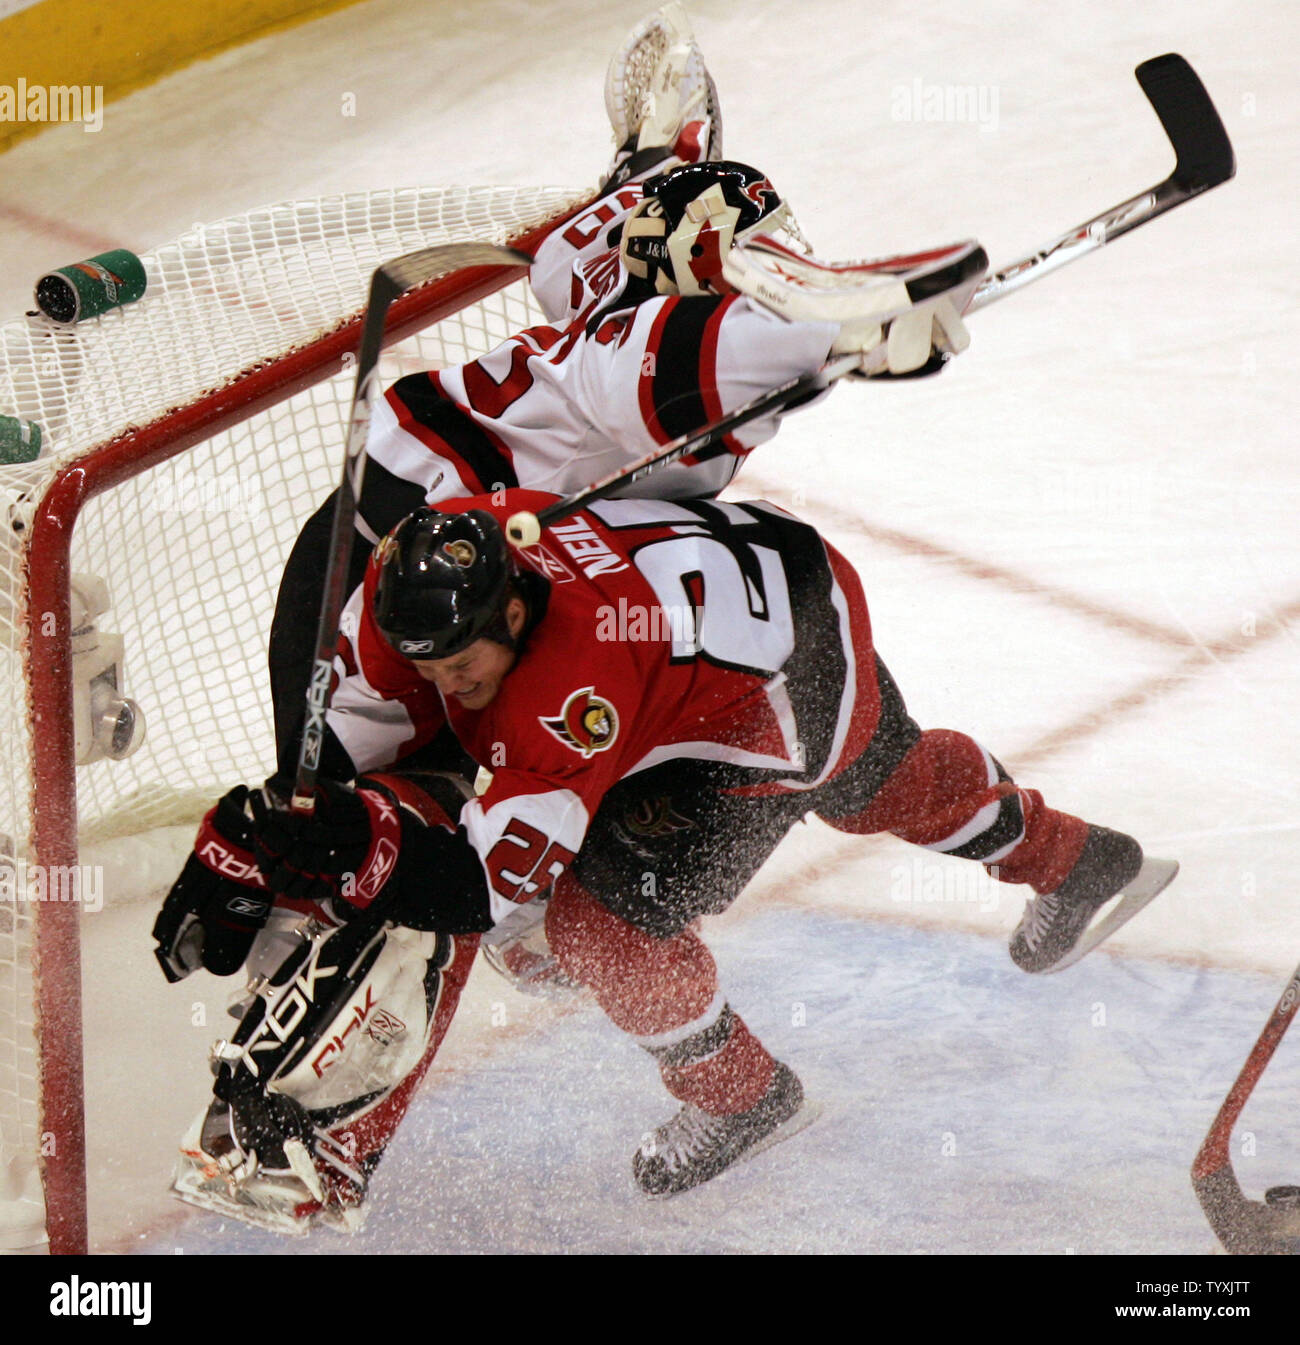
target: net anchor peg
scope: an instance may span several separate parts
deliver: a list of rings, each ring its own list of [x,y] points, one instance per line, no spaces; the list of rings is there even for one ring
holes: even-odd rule
[[[106,582],[95,575],[77,574],[72,577],[71,591],[75,758],[79,766],[103,759],[121,760],[131,755],[145,740],[145,718],[138,704],[120,693],[119,686],[124,656],[123,636],[99,630],[94,621],[110,609],[111,601]]]

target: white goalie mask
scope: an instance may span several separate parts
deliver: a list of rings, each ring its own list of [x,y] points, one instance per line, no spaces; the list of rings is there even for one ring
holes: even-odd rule
[[[647,181],[644,198],[625,221],[619,250],[630,276],[652,281],[658,294],[692,296],[730,293],[732,288],[722,277],[723,262],[729,250],[757,232],[771,232],[787,222],[788,208],[765,175],[753,168],[730,160],[685,165]]]

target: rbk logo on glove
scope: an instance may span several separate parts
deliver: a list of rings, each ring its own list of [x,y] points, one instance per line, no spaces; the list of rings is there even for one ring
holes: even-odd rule
[[[397,809],[385,795],[375,790],[357,790],[358,796],[367,804],[372,831],[371,843],[357,876],[354,896],[344,893],[354,904],[365,905],[372,901],[381,891],[396,867],[400,843],[400,822]]]
[[[204,820],[195,848],[195,854],[203,865],[219,876],[252,886],[267,888],[266,879],[261,872],[251,851],[239,849],[226,842],[211,828],[210,814]]]

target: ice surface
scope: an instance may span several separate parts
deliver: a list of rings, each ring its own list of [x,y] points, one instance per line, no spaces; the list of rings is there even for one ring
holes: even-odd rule
[[[1149,1252],[1211,1250],[1186,1174],[1193,1152],[1300,951],[1297,814],[1300,471],[1295,467],[1295,169],[1299,119],[1292,70],[1300,12],[1293,4],[1090,3],[805,0],[796,10],[772,0],[698,0],[688,8],[724,101],[727,152],[768,170],[824,256],[871,255],[977,235],[998,265],[1161,178],[1171,155],[1130,71],[1142,58],[1177,49],[1202,73],[1238,150],[1236,181],[971,321],[973,347],[937,381],[843,388],[791,422],[745,471],[735,494],[767,495],[822,525],[864,573],[879,645],[921,722],[967,729],[1056,805],[1126,829],[1184,864],[1175,886],[1100,953],[1061,977],[1024,978],[1004,954],[1021,899],[891,843],[801,828],[727,916],[705,928],[733,1002],[827,1106],[816,1125],[699,1192],[647,1203],[628,1186],[630,1150],[671,1109],[645,1060],[591,1009],[526,1003],[480,968],[444,1050],[376,1181],[371,1224],[357,1239],[285,1243],[182,1210],[163,1195],[176,1136],[204,1098],[206,1043],[221,1032],[224,986],[208,978],[166,988],[149,953],[153,901],[184,840],[117,857],[132,896],[85,920],[93,1240],[110,1250]],[[600,96],[607,54],[650,2],[448,5],[375,0],[204,62],[108,108],[100,134],[58,127],[4,156],[0,224],[0,312],[18,313],[43,269],[116,245],[145,250],[192,225],[278,199],[421,182],[594,183],[609,149]],[[1286,1042],[1242,1122],[1257,1155],[1236,1160],[1247,1192],[1297,1177],[1297,1050]],[[982,89],[985,122],[900,117],[914,89]]]
[[[704,1187],[667,1201],[649,1201],[632,1186],[629,1160],[643,1133],[672,1112],[650,1063],[590,1004],[538,1021],[511,1046],[468,1060],[458,1051],[446,1075],[421,1092],[374,1182],[371,1217],[361,1234],[291,1241],[195,1213],[138,1243],[145,1252],[448,1252],[1069,1253],[1204,1252],[1213,1244],[1185,1175],[1200,1135],[1248,1042],[1227,1023],[1258,1024],[1271,1004],[1267,980],[1137,959],[1097,957],[1070,982],[1028,979],[1010,964],[1000,940],[771,907],[710,937],[733,1002],[773,1051],[794,1066],[824,1112],[812,1126]],[[1300,1076],[1294,1062],[1269,1080],[1268,1098],[1249,1118],[1274,1151],[1238,1168],[1243,1183],[1285,1179],[1279,1141],[1293,1133],[1291,1099]]]

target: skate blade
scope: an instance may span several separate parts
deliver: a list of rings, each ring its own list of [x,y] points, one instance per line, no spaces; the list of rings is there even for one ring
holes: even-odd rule
[[[648,1192],[632,1181],[631,1186],[640,1197],[654,1201],[663,1201],[686,1195],[717,1184],[748,1161],[779,1143],[794,1136],[815,1122],[823,1113],[823,1103],[806,1098],[799,1110],[762,1140],[757,1142],[739,1156],[725,1169],[712,1178],[680,1191]]]
[[[1105,914],[1088,927],[1073,948],[1057,962],[1044,970],[1043,974],[1058,972],[1075,964],[1140,912],[1170,884],[1179,871],[1178,861],[1147,858],[1133,881],[1118,894],[1118,898]]]
[[[806,1098],[797,1112],[765,1138],[757,1143],[744,1153],[733,1167],[796,1135],[819,1119],[824,1110],[822,1102]]]
[[[300,1237],[311,1231],[313,1220],[311,1197],[304,1191],[301,1199],[295,1200],[294,1193],[282,1189],[273,1195],[268,1191],[242,1186],[232,1192],[223,1178],[213,1178],[189,1155],[183,1154],[178,1163],[170,1191],[175,1198],[191,1206],[274,1233]]]

